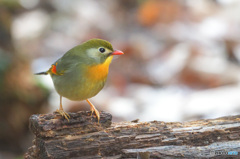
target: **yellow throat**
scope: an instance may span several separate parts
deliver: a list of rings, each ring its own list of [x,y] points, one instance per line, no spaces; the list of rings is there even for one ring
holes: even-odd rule
[[[95,81],[105,80],[108,74],[109,68],[109,66],[112,60],[113,56],[111,54],[105,61],[104,63],[96,65],[91,66],[88,68],[87,75],[88,79]]]

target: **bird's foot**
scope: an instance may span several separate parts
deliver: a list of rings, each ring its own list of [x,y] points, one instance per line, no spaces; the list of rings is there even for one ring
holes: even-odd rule
[[[62,109],[57,109],[56,112],[57,112],[61,115],[66,119],[68,120],[69,123],[69,121],[70,115]]]
[[[98,124],[100,119],[100,114],[98,110],[95,108],[91,107],[91,115],[92,117],[94,111],[95,113],[95,114],[98,120]]]
[[[97,115],[98,122],[99,124],[100,118],[100,113],[99,112],[91,102],[87,99],[86,100],[90,106],[91,108],[91,117],[94,111],[95,113],[96,117]]]

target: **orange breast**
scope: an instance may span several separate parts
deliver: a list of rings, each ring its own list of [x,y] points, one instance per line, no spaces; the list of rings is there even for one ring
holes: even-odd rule
[[[91,80],[95,81],[96,79],[96,81],[105,80],[108,74],[109,68],[109,66],[111,62],[113,57],[111,56],[109,56],[104,63],[98,65],[90,66],[88,69],[87,73],[87,77]]]

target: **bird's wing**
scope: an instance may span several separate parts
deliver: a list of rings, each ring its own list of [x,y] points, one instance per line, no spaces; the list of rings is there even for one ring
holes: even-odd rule
[[[48,70],[48,74],[49,73],[57,75],[62,75],[68,71],[72,70],[70,69],[76,66],[75,65],[79,63],[79,57],[77,57],[73,55],[69,56],[68,54],[66,55],[65,53],[65,55],[52,64],[51,68]]]

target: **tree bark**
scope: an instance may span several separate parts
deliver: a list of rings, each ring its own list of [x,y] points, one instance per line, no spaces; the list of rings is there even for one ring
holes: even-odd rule
[[[69,122],[58,114],[46,114],[32,115],[30,118],[30,130],[34,133],[35,137],[33,144],[25,155],[25,159],[31,159],[35,158],[44,159],[52,158],[57,159],[71,158],[70,159],[82,158],[86,159],[91,158],[140,158],[144,159],[151,158],[229,158],[240,157],[240,115],[236,116],[228,116],[215,119],[209,119],[192,121],[180,123],[181,122],[164,122],[160,121],[142,122],[135,121],[131,122],[111,123],[112,115],[102,111],[99,123],[94,115],[92,117],[90,112],[79,112],[77,113],[70,113],[71,118]]]

